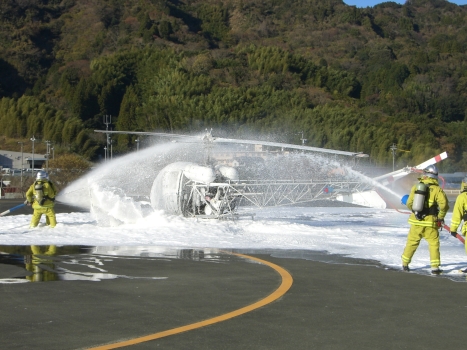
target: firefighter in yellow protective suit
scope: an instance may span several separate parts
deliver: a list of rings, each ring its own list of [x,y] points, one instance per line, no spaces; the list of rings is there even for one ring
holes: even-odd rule
[[[48,256],[52,256],[56,255],[57,250],[57,246],[53,245],[47,246],[41,246],[31,245],[32,255],[25,257],[25,266],[26,270],[31,274],[25,278],[32,282],[54,281],[58,280],[58,274],[55,268],[54,262],[52,259],[48,259]]]
[[[438,180],[438,171],[435,165],[431,165],[424,169],[421,178],[419,178],[420,183],[412,187],[411,192],[407,201],[407,206],[412,212],[408,221],[411,226],[408,234],[407,241],[402,257],[403,270],[409,271],[409,264],[423,237],[429,245],[430,260],[431,270],[432,274],[440,274],[442,271],[439,267],[441,263],[440,258],[440,251],[439,230],[444,222],[444,219],[449,208],[448,200],[444,191],[439,187]],[[417,205],[421,204],[422,209],[415,211],[414,206],[415,202]],[[426,192],[419,191],[420,188],[426,188]]]
[[[37,173],[36,180],[29,188],[26,194],[26,200],[24,204],[31,205],[34,210],[33,216],[30,223],[30,227],[37,227],[43,213],[46,217],[46,223],[52,228],[56,226],[56,217],[54,208],[57,191],[53,183],[49,181],[48,174],[42,170]]]
[[[450,228],[451,233],[455,238],[457,235],[457,231],[463,220],[464,224],[462,225],[461,234],[462,236],[466,237],[467,233],[467,223],[466,225],[467,219],[467,177],[463,179],[461,186],[461,192],[458,196],[455,203],[453,210]],[[467,274],[467,268],[461,271]],[[467,253],[467,245],[465,245],[466,251]]]

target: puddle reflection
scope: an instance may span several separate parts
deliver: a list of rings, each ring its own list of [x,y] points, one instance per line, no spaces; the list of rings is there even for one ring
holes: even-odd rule
[[[52,245],[42,246],[32,245],[30,246],[0,246],[0,280],[0,284],[12,283],[35,282],[66,281],[76,280],[99,281],[118,278],[135,279],[164,279],[168,277],[141,277],[113,274],[108,271],[111,264],[117,261],[128,259],[157,260],[166,260],[179,259],[220,263],[227,261],[230,257],[220,253],[214,249],[180,249],[161,247],[140,247],[136,246],[128,247],[101,247],[79,246],[60,246]],[[2,264],[9,265],[9,269],[1,268]]]
[[[241,258],[225,253],[232,250],[206,249],[194,249],[147,246],[66,246],[49,245],[45,246],[32,245],[30,246],[0,246],[0,284],[60,281],[100,281],[120,278],[154,280],[167,279],[167,277],[154,276],[146,277],[115,274],[108,271],[129,271],[125,267],[132,260],[141,260],[141,264],[151,264],[155,261],[169,261],[177,259],[219,264],[229,263]],[[351,258],[343,255],[332,255],[324,251],[292,250],[262,249],[240,249],[235,251],[244,254],[252,255],[257,254],[265,254],[278,258],[302,259],[334,264],[344,264],[372,266],[392,270],[376,261]],[[457,282],[467,282],[466,274],[458,273],[456,268],[446,269],[444,274],[436,277],[447,278]],[[151,265],[139,265],[135,269],[131,270],[133,274],[143,273],[140,267],[144,267],[151,273],[156,269]],[[423,272],[419,274],[429,274]]]
[[[24,257],[25,266],[26,270],[32,274],[25,277],[28,280],[33,282],[50,281],[54,281],[58,280],[58,275],[55,268],[54,260],[50,257],[56,255],[57,247],[56,245],[43,246],[31,245],[32,254]]]

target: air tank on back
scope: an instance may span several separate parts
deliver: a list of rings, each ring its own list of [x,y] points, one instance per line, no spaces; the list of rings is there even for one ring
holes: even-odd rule
[[[412,206],[412,210],[416,215],[421,212],[423,211],[427,189],[427,186],[423,183],[421,182],[417,184],[415,192]]]

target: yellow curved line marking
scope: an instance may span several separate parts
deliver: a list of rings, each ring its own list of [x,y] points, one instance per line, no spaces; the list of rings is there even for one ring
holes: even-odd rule
[[[282,279],[281,285],[272,293],[265,298],[260,300],[257,302],[244,307],[222,315],[202,321],[176,328],[129,340],[97,347],[91,348],[88,350],[102,350],[113,349],[128,346],[165,337],[184,332],[203,327],[230,319],[254,310],[266,305],[282,297],[290,288],[292,286],[293,280],[292,275],[283,268],[273,263],[254,257],[236,253],[229,253],[234,255],[259,262],[272,268],[279,273]]]

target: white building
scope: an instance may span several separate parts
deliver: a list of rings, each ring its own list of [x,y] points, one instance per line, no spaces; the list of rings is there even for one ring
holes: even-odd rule
[[[33,161],[34,163],[34,169],[41,169],[46,161],[45,155],[35,153],[34,155],[31,153],[9,151],[7,150],[0,150],[0,167],[3,173],[8,173],[14,170],[29,169],[33,169]]]

